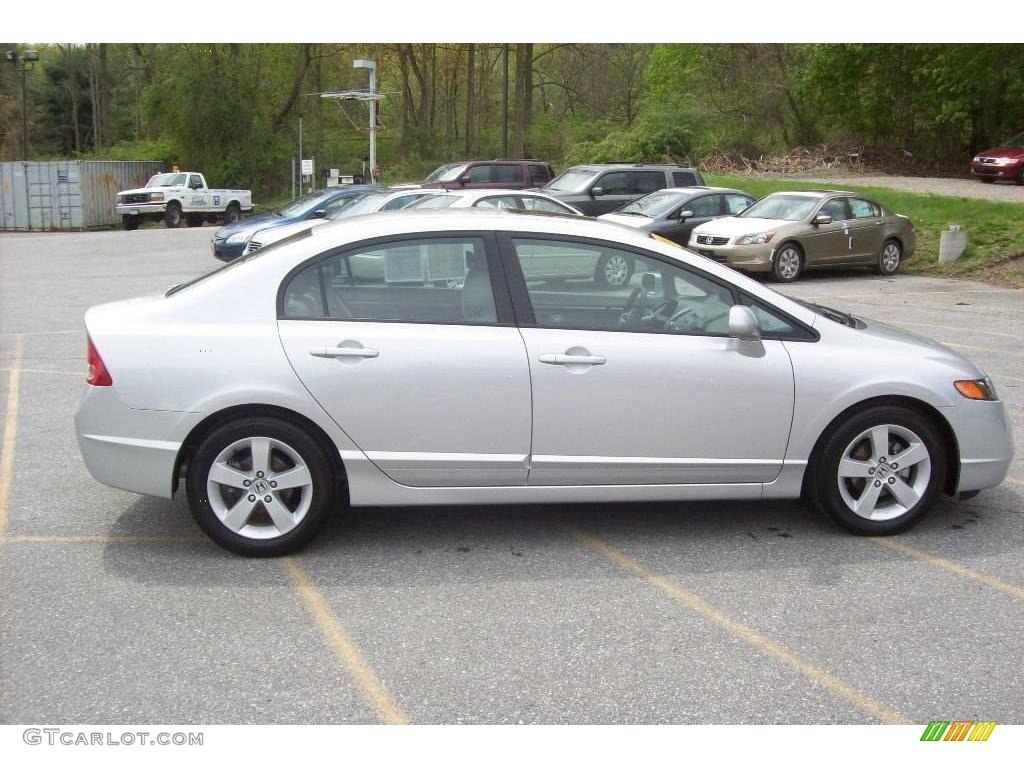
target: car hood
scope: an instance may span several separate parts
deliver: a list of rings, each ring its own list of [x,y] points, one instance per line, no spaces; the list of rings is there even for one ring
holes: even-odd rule
[[[117,195],[142,194],[148,194],[152,192],[163,191],[172,188],[166,187],[157,187],[151,188],[145,187],[143,188],[139,188],[123,190],[118,192]]]
[[[1019,159],[1024,157],[1024,148],[1014,147],[996,147],[977,153],[977,156],[990,157],[1001,157]]]
[[[249,217],[222,227],[215,232],[214,238],[219,240],[239,232],[252,231],[269,228],[290,223],[294,220],[272,212]]]
[[[646,228],[655,223],[656,219],[641,215],[635,215],[610,213],[597,216],[598,219],[641,229]]]
[[[759,218],[735,217],[722,217],[695,227],[694,233],[733,237],[764,232],[797,223],[792,221]]]

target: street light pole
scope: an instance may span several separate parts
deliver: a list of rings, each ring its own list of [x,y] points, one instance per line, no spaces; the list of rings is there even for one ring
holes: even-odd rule
[[[27,72],[33,68],[35,62],[39,60],[39,53],[34,50],[27,50],[22,54],[18,54],[14,51],[8,50],[5,55],[5,59],[14,65],[16,71],[21,75],[21,91],[22,159],[29,160],[28,145],[27,106]]]

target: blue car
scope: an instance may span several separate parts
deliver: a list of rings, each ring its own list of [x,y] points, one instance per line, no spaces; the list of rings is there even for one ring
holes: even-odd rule
[[[250,238],[256,231],[326,216],[331,212],[347,204],[352,198],[379,188],[366,185],[354,185],[350,186],[323,189],[297,199],[281,209],[247,218],[222,227],[215,232],[212,243],[214,256],[223,261],[231,261],[242,255]]]

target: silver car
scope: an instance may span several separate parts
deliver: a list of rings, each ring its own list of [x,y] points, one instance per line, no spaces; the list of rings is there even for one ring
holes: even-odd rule
[[[308,229],[160,295],[94,307],[85,316],[90,374],[75,422],[85,464],[99,482],[170,499],[182,484],[197,522],[218,544],[245,555],[281,555],[307,542],[338,504],[387,505],[797,498],[802,495],[854,533],[891,534],[917,523],[940,495],[964,496],[1001,483],[1013,456],[1005,411],[985,373],[962,356],[932,341],[828,308],[794,302],[733,270],[626,227],[580,218],[466,210],[371,215]],[[595,279],[558,284],[532,279],[524,266],[531,258],[577,258],[626,257],[636,265],[627,284],[612,288]]]

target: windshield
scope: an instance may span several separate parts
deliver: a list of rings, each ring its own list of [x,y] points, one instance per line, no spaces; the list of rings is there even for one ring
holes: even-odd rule
[[[800,221],[807,217],[820,200],[814,197],[780,194],[767,196],[736,215],[739,217],[773,219],[789,221]]]
[[[425,178],[425,182],[444,182],[456,180],[462,173],[466,167],[466,163],[451,163],[440,166]]]
[[[185,186],[186,182],[186,178],[187,174],[183,173],[167,173],[155,175],[151,178],[146,185],[147,188],[156,187]]]
[[[543,189],[567,192],[582,191],[591,180],[597,175],[598,171],[594,170],[580,169],[568,169],[547,184]]]
[[[1007,142],[1007,146],[1024,148],[1024,133],[1022,133],[1012,138]]]
[[[459,199],[456,195],[432,195],[421,199],[405,207],[405,210],[414,209],[440,209],[449,207]]]
[[[346,199],[337,207],[328,213],[326,219],[335,220],[377,211],[387,195],[376,193],[369,193],[362,195],[355,195]]]
[[[688,194],[676,192],[656,191],[626,205],[619,209],[614,213],[641,215],[652,218],[656,218],[670,211],[677,205],[687,199]]]
[[[301,197],[284,207],[276,211],[279,215],[288,216],[294,216],[301,215],[315,209],[316,205],[326,200],[327,194],[318,192]]]

